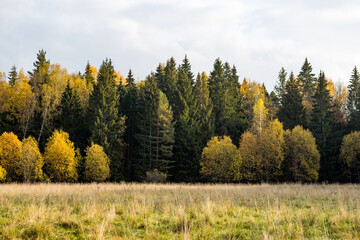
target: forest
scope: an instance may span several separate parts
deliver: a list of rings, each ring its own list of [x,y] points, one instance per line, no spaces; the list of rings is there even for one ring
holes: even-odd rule
[[[196,74],[192,72],[190,60],[186,56],[179,65],[173,57],[162,63],[143,80],[135,80],[131,69],[126,76],[114,69],[111,59],[105,59],[98,69],[88,62],[84,67],[84,72],[70,73],[58,63],[51,63],[44,50],[40,50],[33,65],[33,70],[26,72],[14,65],[8,73],[0,72],[0,182],[79,182],[121,181],[138,182],[207,182],[230,183],[327,182],[360,183],[360,74],[355,66],[349,76],[349,84],[335,83],[322,72],[315,74],[307,58],[299,69],[299,73],[289,72],[284,68],[280,69],[274,90],[269,93],[264,84],[246,78],[240,81],[236,67],[217,58],[214,62],[212,71],[208,74],[204,72]]]

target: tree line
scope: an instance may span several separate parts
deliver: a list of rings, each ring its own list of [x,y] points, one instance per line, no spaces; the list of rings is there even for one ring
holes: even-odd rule
[[[152,173],[160,173],[172,182],[273,182],[290,181],[313,182],[360,182],[360,119],[360,82],[358,70],[354,68],[347,89],[340,83],[335,83],[321,72],[317,77],[313,72],[310,62],[306,59],[298,75],[281,68],[274,90],[269,94],[264,85],[248,79],[240,82],[236,67],[217,58],[209,75],[203,72],[196,75],[192,72],[190,62],[187,56],[178,66],[173,57],[161,64],[142,81],[136,81],[130,69],[126,78],[115,69],[110,59],[105,59],[98,69],[87,63],[84,72],[70,73],[59,64],[51,64],[44,51],[40,49],[33,70],[26,73],[13,66],[8,74],[0,73],[0,180],[9,181],[143,181]]]

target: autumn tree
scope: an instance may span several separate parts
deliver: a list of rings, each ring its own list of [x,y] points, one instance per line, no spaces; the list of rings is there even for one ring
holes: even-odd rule
[[[262,135],[258,140],[260,147],[260,153],[262,156],[262,163],[264,176],[263,179],[267,182],[275,182],[279,181],[282,174],[282,165],[284,158],[284,154],[283,150],[284,144],[284,132],[282,123],[275,119],[276,120],[270,121],[267,127]]]
[[[340,159],[342,166],[342,173],[343,177],[346,182],[352,182],[359,183],[360,181],[360,133],[359,131],[355,131],[345,136],[341,145],[340,155]]]
[[[223,138],[219,137],[214,137],[209,141],[204,149],[203,149],[200,162],[201,170],[201,175],[209,181],[214,182],[232,182],[234,179],[234,173],[232,169],[233,165],[238,165],[241,160],[237,147],[233,144],[230,137],[224,136]],[[236,177],[239,178],[239,176]]]
[[[43,180],[43,173],[42,168],[44,164],[43,158],[38,147],[38,144],[34,137],[29,136],[31,137],[25,138],[22,142],[21,162],[21,166],[25,182],[31,182]]]
[[[10,181],[21,181],[22,179],[21,153],[22,150],[21,143],[16,135],[11,132],[10,133],[6,132],[4,132],[0,137],[0,166],[1,166],[6,170],[7,174],[7,180]]]
[[[242,159],[241,169],[241,173],[242,177],[240,178],[244,182],[260,182],[263,178],[263,173],[262,158],[260,146],[258,142],[258,137],[250,131],[245,131],[240,140],[239,149],[240,154]]]
[[[110,160],[104,151],[102,147],[96,144],[92,143],[91,142],[91,146],[90,146],[86,149],[86,153],[84,171],[84,179],[87,181],[95,181],[97,182],[104,181],[110,177]]]
[[[46,144],[44,155],[44,168],[45,172],[52,181],[57,182],[73,182],[77,180],[78,174],[76,170],[77,163],[77,159],[75,155],[75,151],[74,144],[69,139],[69,134],[65,132],[56,130],[48,140]]]
[[[254,106],[253,111],[253,115],[252,132],[254,132],[254,134],[261,136],[264,130],[267,126],[268,122],[268,111],[265,106],[264,103],[264,101],[260,98]]]
[[[284,151],[285,155],[283,167],[284,171],[284,180],[288,181],[303,182],[313,182],[317,181],[319,176],[320,162],[320,155],[315,142],[315,139],[312,134],[309,130],[304,130],[301,126],[297,126],[292,130],[287,130],[284,135],[285,141],[285,146]]]
[[[6,171],[3,167],[0,166],[0,182],[4,182],[6,179],[7,172]]]

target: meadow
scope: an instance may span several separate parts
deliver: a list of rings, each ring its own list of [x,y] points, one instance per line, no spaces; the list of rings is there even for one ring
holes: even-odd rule
[[[254,185],[200,184],[196,185],[176,184],[137,184],[133,183],[111,184],[40,184],[0,184],[0,239],[360,239],[360,185],[326,185],[278,184],[274,185],[264,184]]]

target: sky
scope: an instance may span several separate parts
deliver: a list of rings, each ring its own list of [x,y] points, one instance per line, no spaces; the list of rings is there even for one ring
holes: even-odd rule
[[[2,0],[0,10],[0,71],[8,73],[12,65],[23,67],[25,71],[31,70],[39,49],[45,49],[47,58],[53,63],[59,63],[70,72],[84,71],[87,62],[98,68],[104,58],[111,58],[116,70],[125,75],[131,68],[136,79],[141,80],[172,56],[179,65],[186,54],[189,59],[194,73],[205,71],[208,75],[216,58],[236,66],[240,79],[248,78],[265,84],[268,90],[272,90],[281,67],[298,74],[306,56],[314,68],[314,73],[318,75],[321,70],[335,82],[340,81],[347,85],[354,65],[360,66],[360,2],[340,0],[294,0],[290,1],[280,0],[184,0],[180,1],[164,0],[147,1],[143,0],[27,0]]]

